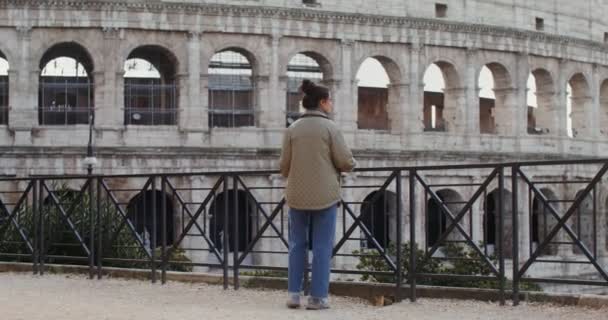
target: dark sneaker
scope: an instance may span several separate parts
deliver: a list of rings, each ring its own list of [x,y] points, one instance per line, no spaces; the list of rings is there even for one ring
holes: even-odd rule
[[[289,294],[286,306],[291,309],[296,309],[301,307],[300,299],[300,295],[298,294]]]
[[[328,309],[331,307],[330,306],[327,299],[317,298],[313,297],[309,297],[308,302],[306,309],[309,310],[319,310]]]

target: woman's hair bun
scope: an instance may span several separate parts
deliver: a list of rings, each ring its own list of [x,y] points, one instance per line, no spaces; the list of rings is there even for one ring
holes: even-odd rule
[[[304,79],[300,87],[300,90],[307,95],[311,95],[316,86],[315,83],[308,79]]]

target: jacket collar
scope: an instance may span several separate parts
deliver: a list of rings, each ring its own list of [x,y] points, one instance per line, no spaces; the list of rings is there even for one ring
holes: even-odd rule
[[[319,109],[314,109],[316,110],[306,110],[302,115],[302,117],[313,116],[323,117],[329,119],[329,117],[326,113]]]

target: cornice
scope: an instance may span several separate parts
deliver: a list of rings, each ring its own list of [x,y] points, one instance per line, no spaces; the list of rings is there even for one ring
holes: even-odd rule
[[[244,6],[215,4],[176,3],[126,1],[77,0],[0,0],[0,9],[83,9],[111,11],[142,11],[154,13],[173,13],[196,14],[212,16],[224,15],[237,16],[305,20],[338,24],[353,24],[422,30],[430,30],[443,32],[466,33],[519,39],[563,45],[576,45],[588,47],[602,51],[608,51],[608,45],[604,43],[573,37],[506,27],[413,17],[404,17],[324,11],[318,9]]]

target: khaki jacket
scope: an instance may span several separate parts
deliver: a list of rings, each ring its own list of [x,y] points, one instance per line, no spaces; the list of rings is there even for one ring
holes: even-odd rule
[[[289,207],[303,210],[318,210],[327,208],[341,200],[340,179],[340,172],[349,172],[357,165],[353,156],[336,124],[328,118],[326,114],[320,111],[313,111],[307,110],[304,115],[287,129],[284,136],[280,161],[280,170],[282,175],[287,178],[287,185],[285,193],[287,203]]]

